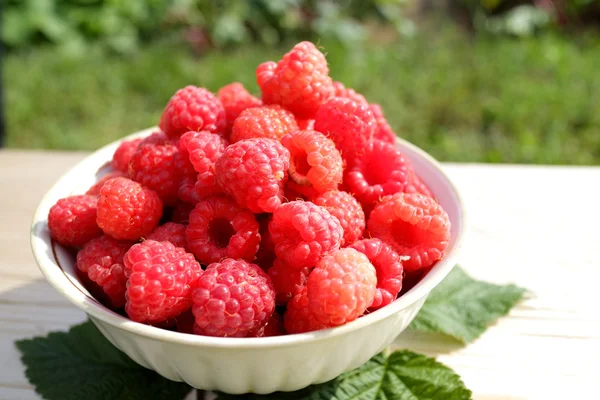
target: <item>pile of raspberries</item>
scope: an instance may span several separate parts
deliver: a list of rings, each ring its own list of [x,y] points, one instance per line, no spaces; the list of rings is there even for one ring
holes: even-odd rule
[[[256,75],[262,98],[253,97],[240,83],[228,84],[215,95],[202,87],[188,86],[177,91],[168,102],[159,123],[160,129],[147,137],[123,141],[113,155],[112,170],[84,194],[61,199],[49,210],[48,223],[53,240],[78,251],[76,259],[78,278],[101,303],[137,322],[191,334],[227,337],[260,337],[299,333],[340,326],[393,302],[405,287],[419,281],[444,254],[450,238],[449,217],[397,147],[394,134],[377,104],[371,104],[360,94],[331,79],[325,56],[310,42],[300,42],[279,61],[259,64]]]

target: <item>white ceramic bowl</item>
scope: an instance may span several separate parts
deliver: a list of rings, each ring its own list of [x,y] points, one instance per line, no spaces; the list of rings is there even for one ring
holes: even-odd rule
[[[31,242],[34,255],[43,274],[58,291],[78,307],[85,311],[108,340],[142,366],[152,369],[168,379],[186,382],[196,388],[238,394],[252,392],[262,394],[277,391],[291,391],[330,380],[344,372],[356,368],[387,347],[409,324],[420,309],[429,293],[453,269],[466,225],[465,209],[456,189],[436,161],[420,149],[400,139],[397,144],[412,163],[417,173],[432,190],[448,214],[452,225],[451,233],[452,237],[446,254],[423,280],[392,304],[341,327],[309,333],[265,338],[219,338],[177,333],[134,322],[106,308],[96,301],[78,281],[75,272],[75,261],[73,255],[51,241],[46,219],[50,208],[58,199],[71,195],[84,193],[102,173],[101,169],[112,156],[119,142],[105,146],[82,161],[65,174],[44,197],[35,214],[31,231]],[[152,129],[132,134],[129,138],[148,135]]]

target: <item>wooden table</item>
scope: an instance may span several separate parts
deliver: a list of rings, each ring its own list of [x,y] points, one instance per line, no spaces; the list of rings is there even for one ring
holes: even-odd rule
[[[398,345],[436,356],[460,374],[477,399],[586,399],[599,398],[596,379],[600,376],[598,361],[600,357],[600,216],[597,192],[600,181],[600,167],[569,167],[497,166],[470,164],[447,164],[446,169],[464,195],[470,216],[470,232],[460,258],[461,265],[474,277],[497,283],[513,282],[531,290],[533,296],[522,303],[475,342],[464,348],[453,342],[431,335],[413,332],[403,333],[397,340]],[[87,153],[44,152],[0,150],[0,336],[0,400],[38,398],[25,378],[13,341],[55,330],[65,330],[71,325],[85,320],[85,314],[73,306],[45,282],[34,261],[29,249],[29,225],[35,208],[44,193],[61,174]]]

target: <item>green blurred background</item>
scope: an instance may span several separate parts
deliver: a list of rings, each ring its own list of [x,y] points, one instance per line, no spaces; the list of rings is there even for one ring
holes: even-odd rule
[[[442,161],[465,161],[564,164],[600,164],[600,0],[387,0],[350,0],[328,1],[306,0],[229,0],[225,1],[171,0],[4,0],[2,30],[6,147],[92,150],[123,135],[156,124],[166,101],[178,88],[190,83],[214,90],[232,81],[240,81],[258,95],[253,69],[262,61],[278,58],[299,40],[317,41],[327,54],[332,77],[364,94],[370,102],[380,103],[397,134],[424,148]]]

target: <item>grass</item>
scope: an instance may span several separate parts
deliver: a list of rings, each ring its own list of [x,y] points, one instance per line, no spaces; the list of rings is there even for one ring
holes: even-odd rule
[[[363,93],[370,101],[382,104],[388,119],[399,135],[422,147],[441,160],[562,164],[600,164],[600,76],[597,72],[600,48],[596,37],[571,39],[552,34],[523,39],[480,37],[472,39],[455,32],[443,30],[423,34],[411,39],[373,41],[363,48],[346,49],[335,43],[320,43],[327,53],[333,77]],[[289,46],[279,48],[257,45],[226,51],[213,51],[199,58],[191,54],[184,46],[171,43],[157,43],[128,58],[104,55],[91,49],[85,58],[69,59],[50,49],[39,49],[26,54],[11,54],[5,60],[7,147],[66,149],[93,149],[131,132],[156,124],[164,105],[175,90],[187,84],[196,84],[214,90],[231,81],[241,81],[255,93],[254,67],[264,60],[277,59]]]

